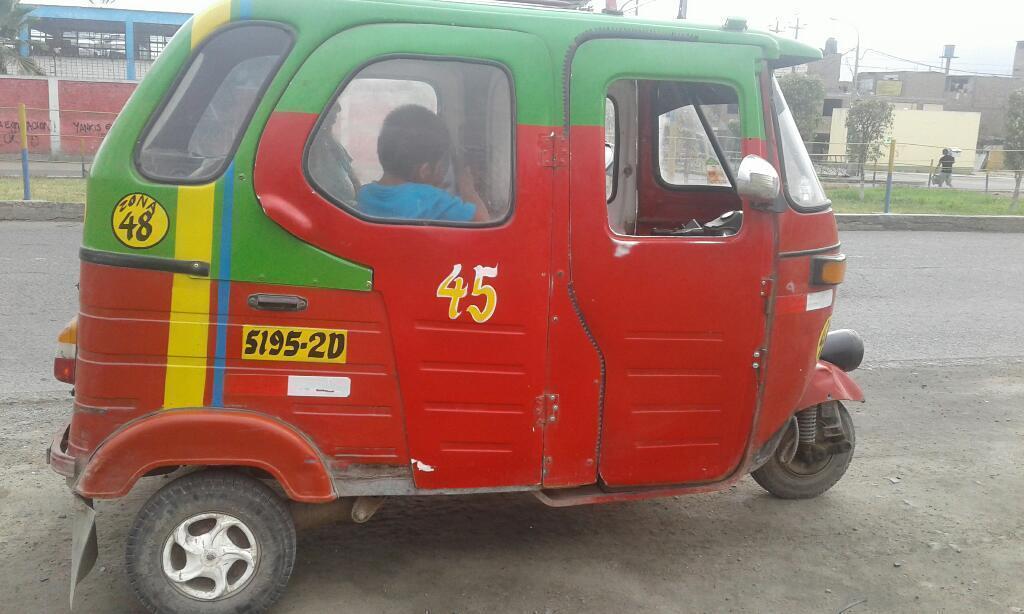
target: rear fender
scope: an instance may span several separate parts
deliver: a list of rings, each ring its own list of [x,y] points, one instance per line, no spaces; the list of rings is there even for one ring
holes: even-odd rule
[[[864,401],[864,395],[858,384],[845,372],[838,367],[826,361],[818,361],[810,383],[796,409],[804,409],[824,402],[849,400],[854,401]]]
[[[176,466],[242,466],[260,469],[273,476],[291,499],[303,502],[325,502],[336,498],[328,469],[316,447],[298,431],[283,422],[259,413],[233,410],[186,409],[161,411],[128,423],[110,435],[95,451],[82,470],[74,488],[82,497],[104,499],[120,497],[129,492],[138,478],[158,468]]]

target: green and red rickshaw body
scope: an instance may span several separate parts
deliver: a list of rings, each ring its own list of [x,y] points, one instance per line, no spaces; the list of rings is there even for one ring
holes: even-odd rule
[[[765,34],[563,11],[437,2],[231,0],[215,6],[183,26],[133,95],[104,142],[93,165],[84,230],[74,409],[70,429],[53,443],[50,458],[85,498],[121,497],[143,474],[178,465],[248,466],[268,472],[294,500],[316,502],[345,495],[531,490],[556,505],[558,490],[601,484],[623,491],[570,499],[583,502],[720,488],[744,474],[755,452],[784,427],[795,411],[829,399],[859,398],[861,392],[845,374],[816,357],[833,305],[809,310],[809,296],[835,290],[811,284],[811,257],[839,252],[838,234],[831,209],[766,211],[711,192],[688,209],[704,219],[743,207],[743,232],[724,241],[618,236],[608,227],[603,179],[604,93],[614,79],[694,79],[728,84],[739,93],[743,154],[758,154],[780,167],[770,95],[771,68],[813,60],[817,51]],[[304,172],[304,152],[319,118],[347,78],[371,61],[392,56],[457,58],[497,64],[508,70],[514,90],[514,199],[511,217],[485,228],[379,224],[356,217],[321,197]],[[293,45],[261,98],[227,171],[209,185],[175,185],[147,180],[134,165],[137,142],[194,51],[217,30],[248,19],[282,24],[294,34]],[[244,325],[347,330],[347,361],[343,364],[243,360]],[[450,319],[434,292],[453,264],[496,266],[499,305],[487,323]],[[125,246],[110,230],[116,204],[130,194],[145,194],[166,209],[169,228],[158,244],[142,249]],[[672,191],[642,173],[637,188],[648,207],[649,223],[675,223]],[[352,382],[348,396],[315,397],[290,395],[290,377],[344,376]],[[254,309],[248,297],[262,293],[303,296],[309,307],[297,313]],[[640,168],[650,167],[653,147],[641,147]]]

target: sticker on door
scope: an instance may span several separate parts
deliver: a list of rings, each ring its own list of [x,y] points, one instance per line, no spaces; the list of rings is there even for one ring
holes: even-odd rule
[[[350,396],[351,390],[351,379],[346,377],[301,376],[288,376],[288,396],[309,397],[325,397],[346,398]]]

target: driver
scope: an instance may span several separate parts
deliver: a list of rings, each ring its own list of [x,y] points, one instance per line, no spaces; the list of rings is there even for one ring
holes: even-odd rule
[[[378,156],[383,172],[382,177],[376,182],[363,186],[358,195],[358,207],[368,215],[381,218],[416,220],[460,221],[484,221],[488,219],[487,209],[476,189],[473,175],[468,167],[460,168],[457,177],[458,197],[444,190],[451,142],[446,126],[436,114],[425,107],[410,104],[396,108],[385,117],[377,142]]]

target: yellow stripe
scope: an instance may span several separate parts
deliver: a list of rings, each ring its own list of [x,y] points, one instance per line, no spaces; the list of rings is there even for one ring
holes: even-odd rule
[[[191,46],[193,49],[199,44],[211,33],[218,28],[230,21],[231,9],[231,0],[224,0],[214,4],[204,11],[194,17],[191,34]]]
[[[210,312],[210,279],[196,278],[183,274],[173,274],[164,399],[164,407],[198,407],[204,404]],[[213,219],[216,183],[204,186],[179,188],[175,224],[175,259],[210,261],[212,249]]]

